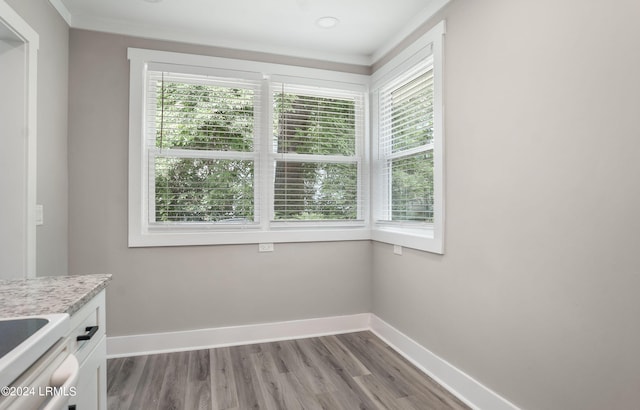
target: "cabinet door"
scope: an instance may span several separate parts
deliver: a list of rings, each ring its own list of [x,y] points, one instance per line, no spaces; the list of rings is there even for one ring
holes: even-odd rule
[[[106,336],[103,336],[97,346],[87,357],[81,365],[79,377],[77,385],[76,396],[71,398],[70,405],[76,405],[76,410],[107,410],[106,389]]]

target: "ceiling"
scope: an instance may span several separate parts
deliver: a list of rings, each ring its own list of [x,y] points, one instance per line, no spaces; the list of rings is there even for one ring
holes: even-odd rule
[[[50,0],[71,27],[153,38],[318,59],[370,66],[436,12],[450,0],[204,0]],[[326,15],[339,19],[339,25],[329,29],[318,27],[315,22]]]

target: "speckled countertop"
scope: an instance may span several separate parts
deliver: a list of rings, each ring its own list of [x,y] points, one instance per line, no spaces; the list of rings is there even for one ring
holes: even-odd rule
[[[100,274],[98,275],[85,275],[41,277],[30,279],[0,280],[0,318],[49,314],[58,313],[67,313],[71,315],[77,311],[85,304],[106,287],[111,278],[110,274]]]

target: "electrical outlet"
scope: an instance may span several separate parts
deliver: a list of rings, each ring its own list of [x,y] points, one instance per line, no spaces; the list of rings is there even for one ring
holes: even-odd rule
[[[403,252],[402,246],[398,245],[394,245],[393,251],[395,255],[402,255],[402,250]]]
[[[260,243],[259,246],[259,252],[273,252],[274,250],[274,244],[272,243]]]

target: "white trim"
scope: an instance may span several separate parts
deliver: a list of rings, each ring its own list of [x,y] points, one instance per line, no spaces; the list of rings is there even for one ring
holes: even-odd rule
[[[379,84],[388,82],[394,77],[403,72],[402,65],[414,65],[419,61],[424,59],[435,53],[434,48],[427,45],[433,44],[440,39],[446,32],[446,22],[443,20],[414,42],[409,45],[390,61],[375,71],[371,76],[371,80],[372,84]]]
[[[323,52],[299,48],[236,40],[228,37],[206,33],[189,33],[182,30],[168,30],[164,27],[146,26],[126,22],[97,18],[86,15],[77,14],[72,16],[73,28],[103,32],[175,42],[179,42],[231,49],[263,53],[267,54],[289,56],[321,61],[327,61],[364,66],[371,66],[371,56],[366,55]]]
[[[161,232],[149,230],[147,233],[129,232],[129,247],[186,246],[240,244],[275,243],[340,241],[371,240],[371,233],[369,229],[356,228],[337,230],[339,229],[325,229],[320,228],[313,230],[280,231],[273,228],[269,231],[255,231],[252,224],[251,227],[237,232],[219,231],[171,232],[167,230]]]
[[[39,47],[39,35],[16,11],[3,0],[0,0],[0,21],[12,30],[21,38],[37,51]]]
[[[434,231],[429,229],[410,229],[390,226],[386,226],[382,223],[377,225],[376,228],[371,230],[371,240],[389,244],[402,246],[408,248],[415,249],[440,254],[444,254],[443,242],[434,236]]]
[[[51,4],[70,27],[72,26],[72,19],[73,17],[71,13],[68,9],[64,4],[62,0],[48,0]]]
[[[420,12],[407,24],[403,25],[403,29],[397,33],[397,34],[375,51],[371,57],[371,64],[374,64],[395,48],[412,33],[432,17],[451,0],[431,0],[427,6]]]
[[[519,408],[470,376],[438,356],[372,313],[371,322],[371,331],[384,341],[396,351],[429,376],[474,409],[501,410],[515,410]]]
[[[5,25],[24,41],[26,49],[25,63],[27,68],[26,97],[25,105],[26,115],[26,182],[27,186],[26,199],[26,250],[25,273],[27,278],[32,278],[36,276],[36,210],[37,188],[37,75],[39,40],[39,35],[31,26],[4,1],[0,0],[0,23]]]
[[[113,358],[162,353],[185,351],[315,337],[369,330],[379,337],[392,348],[422,371],[474,409],[499,410],[519,410],[516,406],[462,371],[419,344],[372,313],[350,315],[248,325],[173,332],[113,337],[107,337],[107,358]]]
[[[143,124],[145,112],[144,92],[139,92],[146,87],[145,70],[146,63],[141,59],[134,59],[130,58],[129,117],[129,150],[128,173],[128,234],[129,246],[140,241],[143,237],[143,222],[146,217],[147,210],[143,205],[143,198],[146,189],[143,181],[147,180],[147,171],[143,165],[145,161],[144,154],[144,137],[132,138],[131,135],[137,135],[143,131]],[[136,175],[135,179],[132,175]]]
[[[209,71],[212,67],[225,70],[245,71],[251,73],[265,73],[272,76],[277,74],[276,79],[295,77],[301,79],[309,79],[326,80],[332,83],[339,82],[353,84],[351,90],[362,90],[368,83],[369,79],[368,75],[313,68],[302,67],[290,65],[210,56],[135,48],[129,48],[127,53],[129,61],[142,61],[146,63],[154,63],[173,64],[181,66],[187,66],[202,67]]]
[[[279,322],[205,329],[186,331],[114,337],[109,337],[107,341],[107,358],[123,357],[170,352],[184,351],[286,340],[313,337],[368,330],[370,326],[371,315],[367,313],[351,315]]]

